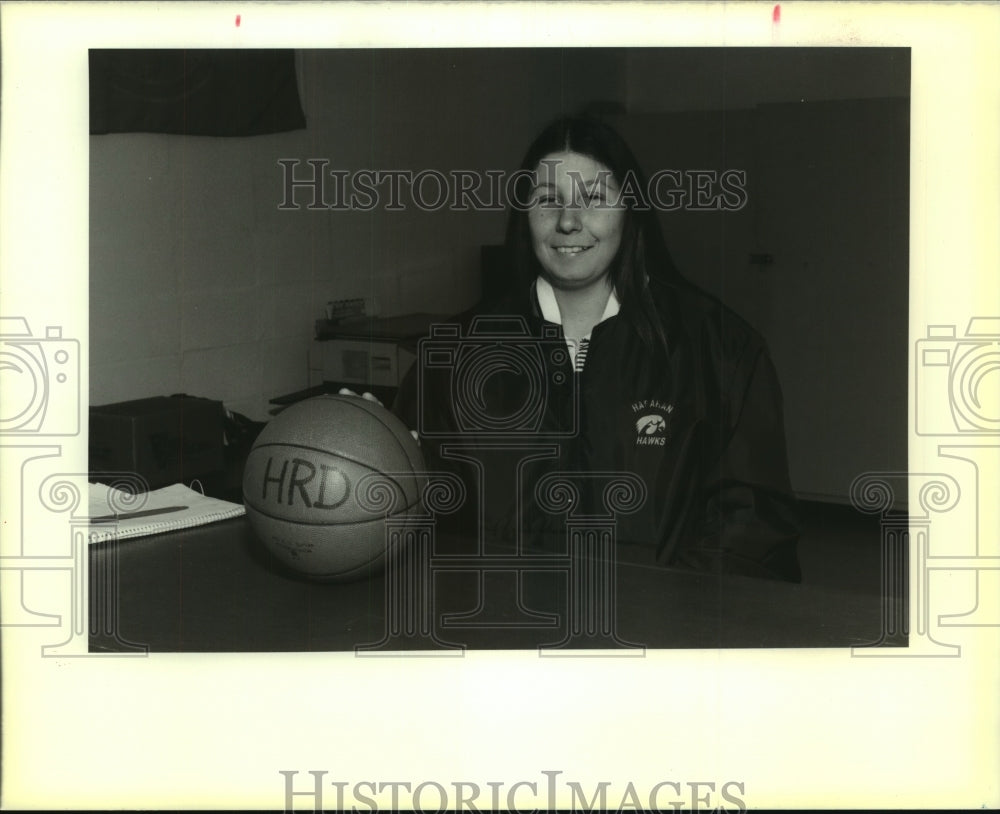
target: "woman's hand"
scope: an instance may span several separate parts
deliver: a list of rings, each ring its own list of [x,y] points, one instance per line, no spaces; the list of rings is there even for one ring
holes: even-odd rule
[[[385,406],[378,398],[371,393],[366,391],[359,396],[356,392],[345,387],[343,387],[338,390],[338,395],[343,395],[363,398],[364,399],[377,404],[383,407]],[[410,430],[411,435],[419,446],[420,442],[418,433],[414,430]]]

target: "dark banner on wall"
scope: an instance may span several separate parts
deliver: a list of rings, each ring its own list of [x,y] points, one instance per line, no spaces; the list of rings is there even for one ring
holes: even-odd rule
[[[288,49],[192,50],[188,49],[104,49],[89,51],[90,133],[152,132],[185,135],[220,136],[251,136],[300,129],[306,127],[296,80],[294,50]]]

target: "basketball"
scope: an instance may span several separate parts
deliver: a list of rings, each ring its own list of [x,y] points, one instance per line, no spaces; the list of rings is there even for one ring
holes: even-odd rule
[[[319,396],[294,404],[277,415],[263,429],[250,450],[244,470],[242,488],[247,517],[258,539],[281,563],[300,574],[316,580],[345,581],[371,575],[384,566],[387,552],[387,522],[404,521],[420,511],[420,499],[424,485],[424,462],[418,445],[403,422],[382,406],[357,396]]]

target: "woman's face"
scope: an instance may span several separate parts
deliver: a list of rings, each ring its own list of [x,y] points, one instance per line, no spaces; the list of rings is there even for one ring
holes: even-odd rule
[[[593,159],[575,152],[560,152],[547,155],[536,169],[536,182],[532,190],[528,219],[534,252],[553,286],[565,289],[582,289],[604,280],[621,243],[626,211],[619,203],[620,190],[609,169]]]

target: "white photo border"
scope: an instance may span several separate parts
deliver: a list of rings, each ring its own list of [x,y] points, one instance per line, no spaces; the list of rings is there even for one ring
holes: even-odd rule
[[[703,3],[79,3],[6,3],[0,6],[2,71],[0,122],[0,308],[65,355],[70,373],[35,434],[0,434],[2,509],[3,806],[9,808],[280,808],[286,804],[286,772],[297,772],[295,789],[306,790],[319,771],[334,805],[334,782],[489,783],[544,785],[553,771],[589,790],[607,780],[616,805],[628,783],[642,793],[660,783],[727,785],[748,807],[994,807],[1000,805],[998,733],[997,514],[996,500],[997,435],[946,437],[916,432],[920,354],[931,326],[954,326],[960,336],[974,318],[996,318],[1000,293],[999,221],[1000,59],[995,47],[1000,9],[996,4]],[[470,653],[460,660],[409,659],[401,670],[343,653],[86,657],[84,538],[72,508],[85,487],[88,366],[88,49],[111,47],[277,47],[580,45],[903,46],[911,50],[910,472],[889,473],[934,522],[934,540],[976,541],[974,552],[913,548],[910,574],[926,591],[910,612],[922,651],[882,658],[843,650],[649,652],[644,659],[539,659],[535,653]],[[953,496],[926,489],[934,479],[957,485]],[[313,808],[307,793],[295,799],[296,807]]]

